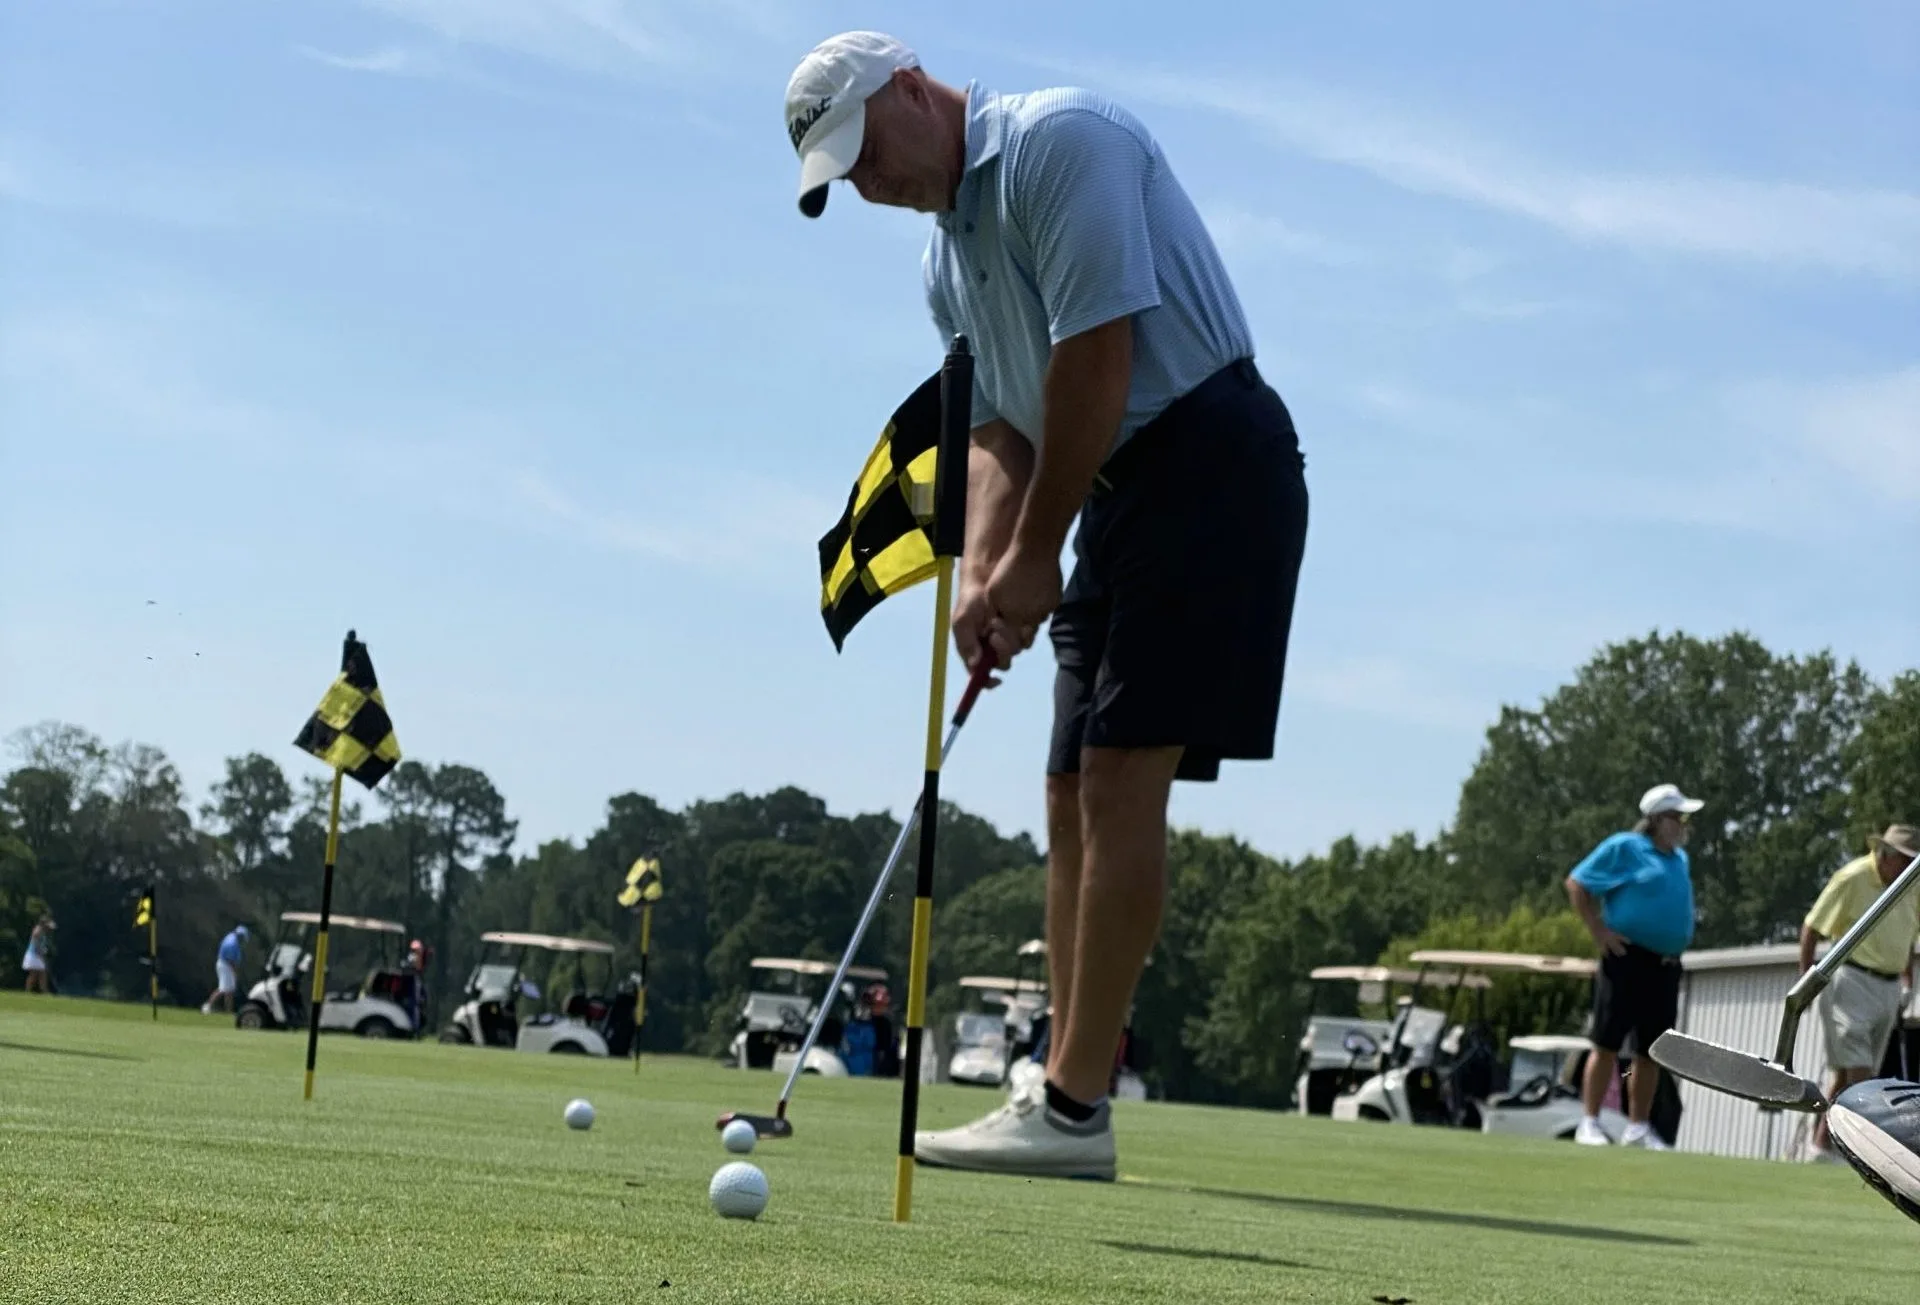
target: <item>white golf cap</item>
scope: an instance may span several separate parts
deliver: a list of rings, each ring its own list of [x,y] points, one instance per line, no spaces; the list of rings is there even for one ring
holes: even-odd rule
[[[1701,809],[1705,804],[1702,800],[1685,796],[1677,786],[1669,783],[1655,786],[1646,791],[1640,801],[1640,809],[1643,815],[1648,817],[1669,812],[1692,813]]]
[[[798,204],[803,215],[816,218],[824,210],[829,183],[844,177],[858,160],[864,137],[866,99],[886,84],[897,69],[919,67],[918,55],[896,39],[878,32],[852,31],[833,36],[808,52],[788,81],[785,112],[789,137],[802,162]]]

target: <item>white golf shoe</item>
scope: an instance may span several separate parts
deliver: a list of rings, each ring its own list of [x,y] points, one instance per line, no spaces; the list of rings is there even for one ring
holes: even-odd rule
[[[921,1131],[915,1135],[915,1160],[925,1165],[966,1170],[1036,1176],[1114,1181],[1116,1177],[1115,1146],[1108,1103],[1101,1104],[1092,1120],[1079,1124],[1048,1108],[1043,1089],[1021,1085],[1001,1108],[967,1125],[942,1131]]]
[[[1623,1146],[1636,1147],[1653,1151],[1671,1151],[1671,1146],[1653,1130],[1650,1125],[1638,1125],[1630,1124],[1620,1141]]]
[[[1613,1144],[1611,1140],[1596,1120],[1583,1118],[1577,1127],[1574,1136],[1574,1141],[1580,1145],[1595,1146],[1605,1146]]]

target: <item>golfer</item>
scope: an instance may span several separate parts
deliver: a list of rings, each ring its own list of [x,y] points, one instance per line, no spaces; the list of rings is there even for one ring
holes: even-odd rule
[[[48,962],[55,923],[50,914],[41,914],[31,931],[22,962],[25,991],[45,994],[49,992],[48,974],[49,970]]]
[[[930,78],[911,49],[885,34],[852,31],[829,39],[803,58],[786,89],[787,132],[800,160],[799,209],[810,218],[823,212],[830,183],[844,179],[866,201],[935,215],[921,269],[931,317],[943,345],[964,332],[976,354],[965,549],[952,615],[956,650],[969,669],[1008,667],[1048,621],[1057,670],[1045,790],[1048,825],[1047,946],[1054,1023],[1043,1084],[1016,1086],[1005,1107],[964,1128],[918,1136],[921,1163],[1012,1173],[1113,1179],[1116,1153],[1106,1094],[1127,1011],[1162,920],[1168,795],[1174,779],[1213,780],[1222,761],[1271,758],[1308,508],[1302,458],[1289,410],[1255,367],[1252,334],[1215,247],[1161,148],[1138,118],[1101,95],[1071,87],[1002,96],[974,82],[961,89]],[[1060,557],[1077,514],[1073,574],[1063,585]]]
[[[1705,804],[1667,783],[1647,790],[1640,802],[1642,817],[1633,829],[1614,834],[1598,845],[1568,876],[1565,884],[1573,905],[1601,951],[1595,983],[1591,1043],[1583,1084],[1583,1115],[1574,1139],[1584,1145],[1611,1145],[1599,1121],[1600,1108],[1616,1075],[1619,1052],[1630,1033],[1635,1041],[1624,1144],[1659,1150],[1671,1149],[1651,1128],[1650,1118],[1661,1071],[1649,1053],[1653,1042],[1677,1022],[1682,953],[1694,937],[1695,913],[1689,861],[1685,849],[1689,817]]]
[[[237,987],[237,967],[242,958],[244,943],[249,935],[245,924],[240,924],[221,939],[216,956],[216,987],[201,1008],[202,1014],[211,1014],[217,1004],[224,1006],[228,1013],[232,1013]]]
[[[1913,952],[1920,935],[1920,893],[1909,893],[1861,939],[1817,1000],[1831,1078],[1827,1094],[1830,1101],[1847,1087],[1875,1077],[1913,982]],[[1846,863],[1831,876],[1805,918],[1800,935],[1799,957],[1801,974],[1812,968],[1819,940],[1833,942],[1846,933],[1916,856],[1920,856],[1920,829],[1895,824],[1869,841],[1868,853]],[[1817,1113],[1807,1160],[1828,1160],[1828,1116]]]

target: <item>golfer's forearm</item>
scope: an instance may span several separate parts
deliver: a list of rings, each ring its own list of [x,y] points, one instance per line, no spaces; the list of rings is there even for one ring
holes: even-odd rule
[[[1033,469],[1033,447],[1005,421],[996,421],[974,431],[969,453],[967,514],[962,569],[967,580],[984,584],[1011,541]]]
[[[1062,341],[1053,350],[1043,387],[1044,431],[1015,532],[1021,547],[1057,555],[1063,546],[1070,525],[1087,497],[1095,474],[1109,452],[1126,411],[1132,364],[1132,319],[1121,318]]]
[[[1813,966],[1818,936],[1811,927],[1803,925],[1799,939],[1799,967],[1802,974]]]

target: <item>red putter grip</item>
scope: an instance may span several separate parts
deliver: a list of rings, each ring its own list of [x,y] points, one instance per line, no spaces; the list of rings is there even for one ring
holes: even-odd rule
[[[990,656],[986,656],[971,675],[952,717],[952,725],[958,726],[964,723],[983,689],[997,670]]]

